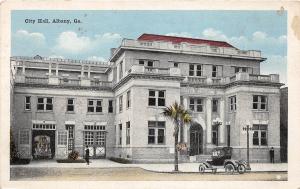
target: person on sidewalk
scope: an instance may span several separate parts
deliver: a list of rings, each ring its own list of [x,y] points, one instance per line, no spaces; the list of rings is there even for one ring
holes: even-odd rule
[[[275,148],[271,147],[270,152],[270,163],[274,163],[274,149]]]
[[[86,146],[85,155],[85,159],[87,163],[88,166],[89,164],[89,150],[88,146]]]

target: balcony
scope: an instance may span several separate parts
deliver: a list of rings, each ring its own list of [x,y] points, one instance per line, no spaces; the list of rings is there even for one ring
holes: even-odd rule
[[[101,88],[110,88],[114,87],[112,82],[105,81],[101,81],[98,79],[94,79],[82,78],[78,79],[70,78],[62,77],[64,78],[57,77],[51,76],[53,77],[43,77],[27,76],[20,74],[15,76],[15,83],[30,84],[58,86],[67,87],[82,87]]]
[[[140,65],[133,65],[129,71],[128,72],[128,73],[139,74],[156,75],[174,76],[181,76],[181,73],[179,68],[166,68],[152,67],[148,67]]]
[[[213,47],[208,45],[202,44],[204,45],[199,45],[186,43],[174,44],[170,42],[155,41],[153,42],[145,41],[141,41],[129,39],[124,39],[121,44],[121,47],[145,49],[148,49],[169,51],[188,52],[201,53],[208,54],[233,56],[249,58],[253,58],[262,59],[261,54],[261,52],[256,50],[249,50],[245,51],[243,50],[239,50],[235,48],[227,47]],[[115,53],[117,52],[116,50]]]

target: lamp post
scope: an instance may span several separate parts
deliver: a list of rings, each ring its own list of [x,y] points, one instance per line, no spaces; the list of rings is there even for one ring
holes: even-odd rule
[[[250,170],[251,168],[250,169],[249,156],[249,130],[252,130],[252,126],[251,128],[249,125],[248,123],[244,128],[243,126],[243,130],[246,131],[247,135],[247,165],[246,169]]]

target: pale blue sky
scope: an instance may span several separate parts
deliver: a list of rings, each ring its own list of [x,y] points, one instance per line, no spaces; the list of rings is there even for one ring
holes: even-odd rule
[[[32,11],[12,11],[12,56],[33,56],[37,54],[47,57],[57,57],[77,59],[104,60],[108,60],[110,52],[110,48],[118,47],[123,37],[135,39],[139,36],[144,33],[162,34],[201,38],[226,41],[238,48],[245,50],[261,50],[263,54],[268,60],[262,63],[261,70],[262,74],[275,73],[280,73],[282,83],[286,81],[287,62],[286,58],[287,52],[287,13],[279,14],[275,11]],[[47,17],[51,23],[53,19],[70,19],[72,24],[38,24],[36,19],[46,19]],[[25,19],[35,19],[35,24],[25,23]],[[75,19],[79,19],[83,23],[77,24],[72,22]]]

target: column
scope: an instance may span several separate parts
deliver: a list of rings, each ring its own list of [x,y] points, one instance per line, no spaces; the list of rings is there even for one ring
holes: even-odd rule
[[[188,128],[186,125],[183,130],[184,134],[183,140],[186,144],[188,142],[187,137],[188,139]],[[183,99],[183,105],[185,109],[188,109],[188,97],[184,96]]]
[[[220,99],[220,118],[222,123],[219,128],[220,134],[220,144],[224,144],[225,139],[225,135],[224,137],[226,126],[224,116],[225,109],[223,108],[225,108],[224,103],[224,99]]]
[[[22,66],[22,74],[25,75],[25,63],[23,61]]]
[[[84,65],[81,65],[81,78],[85,77],[84,76]]]
[[[90,72],[91,66],[89,64],[88,69],[88,78],[90,78]]]
[[[51,62],[50,64],[49,62],[49,69],[48,72],[49,70],[48,76],[49,74],[49,78],[51,76],[52,66]]]
[[[58,76],[58,62],[56,65],[56,76]]]
[[[212,131],[210,130],[212,130],[211,126],[212,128],[211,121],[211,115],[212,111],[211,109],[212,107],[211,102],[212,98],[211,97],[207,97],[206,102],[206,112],[207,118],[206,123],[207,125],[206,129],[207,127],[206,131],[207,135],[207,144],[211,144],[212,135]]]

